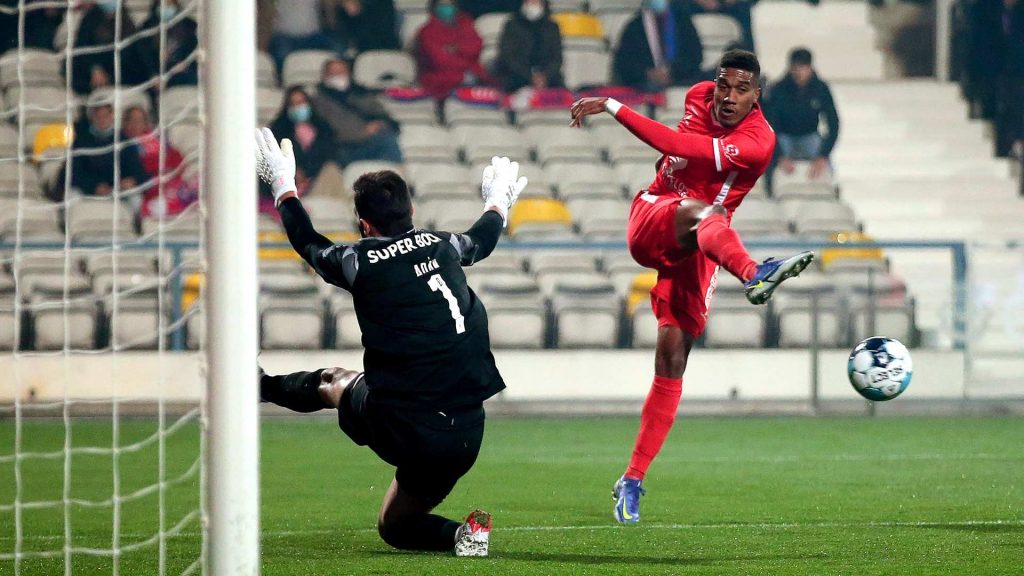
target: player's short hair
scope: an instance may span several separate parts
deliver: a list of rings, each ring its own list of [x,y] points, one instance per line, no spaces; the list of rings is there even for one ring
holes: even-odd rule
[[[760,76],[760,67],[758,59],[754,53],[746,50],[738,49],[732,49],[725,52],[720,59],[719,68],[732,68],[747,71],[758,77]]]
[[[792,50],[789,55],[789,63],[791,66],[796,65],[805,65],[810,66],[812,63],[812,53],[807,48],[801,47],[797,47]]]
[[[383,235],[394,236],[412,229],[412,202],[408,186],[401,176],[389,169],[362,174],[353,185],[355,209],[359,217],[367,221]]]

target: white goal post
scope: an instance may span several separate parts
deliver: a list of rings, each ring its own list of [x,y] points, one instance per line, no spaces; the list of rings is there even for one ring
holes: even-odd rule
[[[218,575],[255,575],[259,573],[258,385],[256,381],[258,345],[257,295],[257,241],[254,138],[255,116],[255,0],[205,0],[202,32],[205,96],[205,183],[208,192],[207,243],[209,267],[207,288],[208,422],[206,511],[208,515],[207,536],[207,573]]]

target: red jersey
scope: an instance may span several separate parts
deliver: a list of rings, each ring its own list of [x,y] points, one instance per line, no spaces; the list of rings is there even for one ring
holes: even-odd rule
[[[757,104],[736,127],[728,128],[718,123],[713,114],[714,81],[705,81],[695,85],[688,91],[685,103],[685,113],[676,131],[622,106],[615,118],[639,138],[663,154],[657,165],[657,174],[649,189],[650,194],[659,196],[668,194],[694,198],[710,204],[722,204],[731,215],[769,165],[775,146],[775,134]]]

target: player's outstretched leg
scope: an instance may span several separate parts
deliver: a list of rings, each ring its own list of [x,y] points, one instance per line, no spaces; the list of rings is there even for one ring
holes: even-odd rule
[[[385,496],[378,520],[378,532],[385,542],[399,550],[450,551],[457,556],[487,556],[488,552],[491,517],[489,513],[479,510],[472,512],[463,524],[429,512],[435,507],[404,491],[395,479]]]
[[[707,257],[743,282],[748,300],[754,304],[763,304],[771,298],[773,292],[784,280],[799,275],[813,259],[813,254],[807,251],[782,259],[768,258],[760,265],[753,260],[743,244],[738,233],[729,226],[726,209],[720,205],[708,205],[697,200],[687,199],[678,204],[676,227],[680,242],[684,246],[694,244]]]
[[[262,401],[270,402],[297,412],[308,413],[328,408],[337,408],[340,402],[341,395],[345,388],[360,377],[362,373],[335,367],[306,372],[297,372],[279,376],[267,375],[263,369],[259,367],[260,383],[260,396]]]

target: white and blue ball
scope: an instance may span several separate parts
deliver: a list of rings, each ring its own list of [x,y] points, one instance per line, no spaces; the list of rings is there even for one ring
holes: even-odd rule
[[[871,337],[860,342],[851,352],[848,362],[848,375],[850,383],[859,394],[872,401],[886,401],[897,397],[906,390],[911,380],[913,371],[913,363],[908,349],[898,340],[882,337]]]

